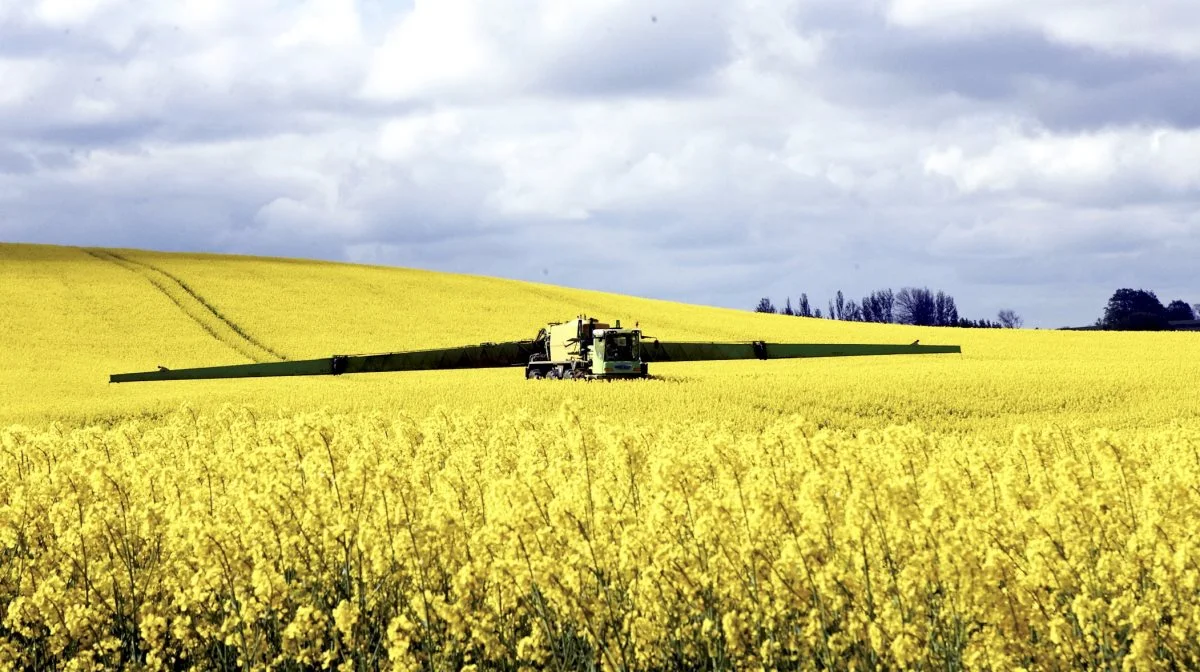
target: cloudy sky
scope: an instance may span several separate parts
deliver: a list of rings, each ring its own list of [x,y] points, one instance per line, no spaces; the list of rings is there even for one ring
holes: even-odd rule
[[[951,292],[965,317],[988,317],[1012,307],[1033,327],[1091,323],[1118,286],[1152,288],[1163,299],[1200,300],[1200,4],[1193,0],[730,0],[0,0],[0,240],[302,256],[485,274],[740,308],[804,291],[821,305],[839,288],[854,298],[881,287],[926,286]]]

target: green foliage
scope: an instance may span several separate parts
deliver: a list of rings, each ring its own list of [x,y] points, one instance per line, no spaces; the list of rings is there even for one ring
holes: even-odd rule
[[[1107,304],[1102,322],[1104,328],[1112,330],[1141,331],[1161,330],[1167,328],[1167,310],[1152,291],[1137,289],[1122,288],[1115,292]]]
[[[1182,300],[1176,299],[1169,304],[1166,308],[1166,316],[1169,321],[1186,320],[1192,320],[1196,319],[1196,315],[1192,307]]]

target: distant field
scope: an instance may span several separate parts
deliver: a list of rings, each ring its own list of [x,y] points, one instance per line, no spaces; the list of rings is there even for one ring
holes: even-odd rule
[[[590,415],[706,421],[755,419],[758,424],[779,415],[800,414],[826,426],[850,429],[912,423],[924,429],[1009,434],[1014,423],[1036,423],[1085,428],[1159,427],[1200,418],[1192,399],[1200,366],[1200,341],[1193,333],[1135,334],[940,329],[846,323],[703,307],[512,281],[402,269],[295,260],[0,244],[0,302],[6,314],[0,328],[0,423],[108,418],[241,403],[286,411],[318,408],[426,412],[439,405],[451,410],[496,408],[501,401],[540,413],[554,411],[565,398],[579,399]],[[748,340],[962,344],[963,355],[770,362],[665,364],[652,367],[663,380],[614,387],[531,385],[515,370],[364,375],[359,377],[107,385],[112,372],[270,360],[410,349],[531,338],[544,323],[584,314],[640,324],[647,334],[682,340]]]
[[[0,246],[0,669],[119,667],[240,669],[518,669],[875,668],[1066,669],[1144,664],[1184,669],[1200,667],[1200,539],[1192,528],[1200,510],[1200,334],[968,330],[858,324],[725,310],[498,279],[312,261],[23,245]],[[666,339],[960,344],[961,355],[651,365],[657,379],[612,384],[524,380],[520,369],[108,385],[113,372],[400,350],[531,338],[544,323],[584,314],[631,323]]]

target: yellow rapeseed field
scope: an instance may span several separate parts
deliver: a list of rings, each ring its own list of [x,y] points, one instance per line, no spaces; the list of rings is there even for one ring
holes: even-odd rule
[[[756,314],[494,279],[319,262],[0,244],[0,669],[458,670],[463,669],[1184,669],[1200,667],[1200,342],[1198,335],[966,330],[855,324]],[[544,323],[582,313],[640,323],[645,332],[669,339],[958,343],[963,355],[651,365],[657,380],[607,384],[526,381],[514,369],[107,386],[110,372],[372,352],[528,338]]]

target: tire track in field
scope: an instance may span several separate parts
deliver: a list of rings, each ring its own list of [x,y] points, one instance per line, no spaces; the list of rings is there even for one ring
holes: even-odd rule
[[[221,313],[210,303],[178,277],[162,269],[145,262],[137,261],[108,250],[97,248],[86,249],[81,248],[83,252],[103,261],[115,264],[140,276],[149,282],[206,332],[215,339],[254,362],[286,360],[285,356],[250,335],[234,322]]]
[[[114,257],[145,268],[164,276],[176,284],[196,301],[215,318],[223,323],[242,339],[252,346],[266,353],[271,358],[278,360],[287,360],[286,356],[249,334],[235,322],[223,314],[214,306],[177,276],[165,270],[147,262],[131,259],[110,251],[104,251]]]

